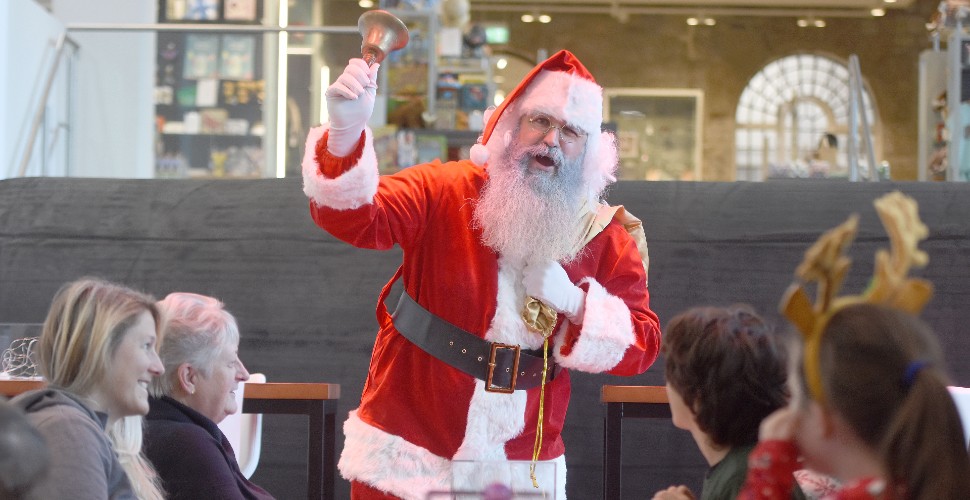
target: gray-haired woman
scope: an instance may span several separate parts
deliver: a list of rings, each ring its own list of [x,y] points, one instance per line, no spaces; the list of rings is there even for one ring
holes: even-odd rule
[[[145,453],[155,466],[171,499],[207,498],[230,499],[265,499],[273,497],[260,487],[247,480],[239,468],[232,447],[217,425],[227,416],[238,411],[235,394],[238,384],[249,379],[249,373],[238,357],[239,331],[235,319],[216,298],[191,293],[172,293],[157,304],[162,316],[162,343],[160,354],[167,373],[153,382],[149,413],[146,419]]]

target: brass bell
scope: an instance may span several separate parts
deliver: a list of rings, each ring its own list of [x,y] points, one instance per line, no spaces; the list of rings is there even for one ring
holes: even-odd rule
[[[363,38],[361,49],[362,58],[369,66],[383,61],[388,53],[405,47],[410,39],[407,27],[399,18],[384,10],[370,10],[361,15],[358,21],[358,29]]]

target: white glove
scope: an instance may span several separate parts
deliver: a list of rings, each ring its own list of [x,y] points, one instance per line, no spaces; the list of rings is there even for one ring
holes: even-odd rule
[[[353,151],[368,120],[373,112],[377,86],[376,79],[379,63],[369,67],[361,58],[351,59],[343,73],[329,86],[325,93],[330,119],[329,136],[327,146],[330,153],[337,157],[345,157]]]
[[[584,312],[586,294],[582,289],[571,282],[566,272],[559,263],[552,261],[527,264],[523,269],[523,277],[522,281],[527,295],[534,297],[558,312],[565,314],[569,320],[575,324],[581,324]]]

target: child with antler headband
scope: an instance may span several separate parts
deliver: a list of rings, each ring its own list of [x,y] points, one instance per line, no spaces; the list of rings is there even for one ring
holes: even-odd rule
[[[792,386],[792,403],[766,418],[761,427],[759,444],[750,456],[748,477],[739,499],[786,499],[793,482],[792,471],[805,466],[837,478],[843,485],[830,499],[927,500],[958,499],[970,496],[970,466],[959,415],[948,391],[942,352],[931,330],[915,316],[933,293],[929,282],[906,277],[911,267],[925,265],[928,258],[916,245],[929,233],[918,217],[915,201],[895,191],[877,200],[874,204],[891,238],[892,252],[881,250],[876,254],[876,271],[869,288],[860,296],[836,297],[850,263],[844,252],[856,232],[856,216],[822,236],[806,253],[805,260],[796,272],[801,281],[792,286],[782,302],[782,311],[802,333],[805,348],[789,379]],[[805,291],[804,282],[817,281],[817,299],[813,305]]]

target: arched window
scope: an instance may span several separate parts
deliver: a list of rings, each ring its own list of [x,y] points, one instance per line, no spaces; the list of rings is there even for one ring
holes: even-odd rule
[[[832,58],[811,54],[798,54],[775,60],[767,65],[751,79],[742,93],[736,112],[736,158],[737,180],[758,181],[775,177],[846,177],[848,173],[847,140],[850,127],[850,93],[849,72],[846,65]],[[868,90],[863,86],[861,113],[865,113],[873,137],[879,137],[877,116]],[[873,144],[878,159],[879,141],[874,139]],[[860,137],[859,152],[865,149]]]

